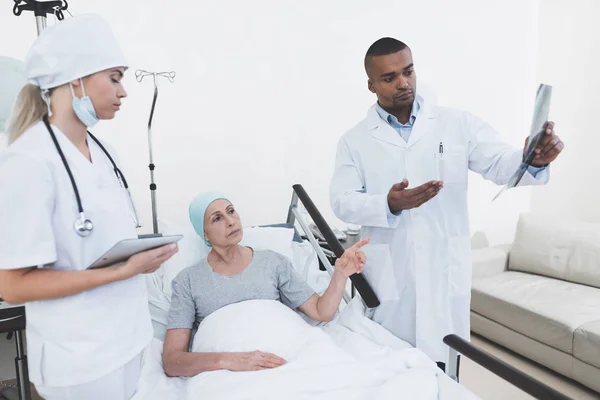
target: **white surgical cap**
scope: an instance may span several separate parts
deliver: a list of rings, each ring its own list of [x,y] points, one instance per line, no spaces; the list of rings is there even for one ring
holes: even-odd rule
[[[25,72],[29,83],[38,86],[42,90],[54,88],[89,75],[112,68],[121,67],[127,68],[127,63],[108,24],[99,16],[91,14],[65,19],[43,30],[30,49],[25,61]]]

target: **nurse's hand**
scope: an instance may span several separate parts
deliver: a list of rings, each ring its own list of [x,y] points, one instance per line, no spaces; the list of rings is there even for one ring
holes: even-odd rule
[[[366,258],[363,252],[358,250],[362,247],[368,243],[370,239],[363,239],[355,244],[351,247],[346,250],[341,257],[336,260],[335,265],[335,269],[342,273],[345,277],[349,277],[354,274],[363,272],[364,266],[366,262]]]
[[[118,271],[122,274],[124,280],[139,274],[147,274],[155,271],[165,262],[178,252],[178,246],[175,244],[170,244],[154,249],[139,253],[129,258],[128,261],[123,264],[117,266]]]
[[[439,181],[430,181],[420,186],[411,189],[407,189],[409,183],[407,179],[403,179],[403,181],[393,185],[388,194],[388,204],[391,212],[396,213],[405,210],[413,209],[418,207],[435,197],[443,187],[443,182]]]
[[[256,371],[274,368],[285,365],[287,361],[273,354],[259,351],[252,351],[254,352],[231,353],[225,353],[224,365],[226,369],[233,371]]]

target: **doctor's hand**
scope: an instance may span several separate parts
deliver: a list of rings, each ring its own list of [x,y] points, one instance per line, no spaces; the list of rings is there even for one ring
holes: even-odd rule
[[[403,181],[393,185],[389,192],[387,197],[390,210],[393,214],[403,210],[407,210],[419,207],[436,196],[443,187],[443,181],[430,181],[420,186],[411,189],[407,189],[409,183],[407,179],[403,179]]]
[[[122,276],[124,280],[140,274],[147,274],[152,273],[158,269],[161,265],[177,253],[179,247],[175,244],[170,244],[154,249],[138,253],[130,257],[127,262],[116,266],[117,270]]]
[[[335,265],[335,269],[340,272],[346,277],[350,277],[352,275],[356,273],[360,273],[363,271],[366,258],[363,252],[359,251],[359,249],[368,243],[370,239],[363,239],[355,244],[351,247],[346,250],[341,257],[336,260]]]
[[[564,148],[564,144],[554,132],[554,122],[550,121],[544,124],[545,134],[538,145],[535,150],[536,154],[535,157],[531,163],[532,166],[537,167],[542,167],[550,163],[555,160]],[[525,152],[528,148],[529,144],[529,138],[526,138],[524,150]]]

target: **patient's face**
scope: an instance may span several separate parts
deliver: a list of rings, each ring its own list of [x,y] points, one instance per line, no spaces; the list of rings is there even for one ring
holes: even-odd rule
[[[213,247],[226,247],[236,245],[241,241],[243,234],[241,220],[238,214],[231,203],[226,200],[221,199],[213,202],[207,209],[205,213],[205,219],[204,223],[205,229],[205,237],[210,242]]]

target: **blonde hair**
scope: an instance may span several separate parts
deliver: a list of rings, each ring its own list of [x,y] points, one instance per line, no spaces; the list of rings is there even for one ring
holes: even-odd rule
[[[26,84],[19,93],[10,117],[8,121],[7,131],[9,134],[9,144],[12,143],[22,135],[28,128],[48,114],[48,107],[43,98],[39,87],[31,84]]]

